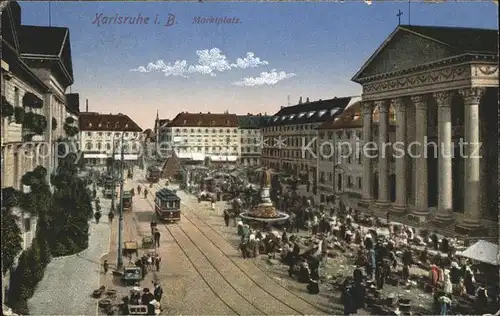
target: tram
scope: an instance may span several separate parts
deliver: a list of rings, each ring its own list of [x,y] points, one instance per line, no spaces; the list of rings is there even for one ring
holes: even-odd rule
[[[180,206],[181,200],[174,191],[170,190],[166,188],[164,188],[156,192],[155,201],[155,211],[159,220],[167,222],[176,222],[180,221],[181,213]]]
[[[146,175],[146,180],[151,183],[158,183],[160,178],[161,173],[161,169],[159,167],[155,166],[150,166],[147,168]]]

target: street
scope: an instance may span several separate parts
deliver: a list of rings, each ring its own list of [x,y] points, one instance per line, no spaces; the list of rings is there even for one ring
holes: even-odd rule
[[[209,212],[205,211],[206,204],[193,205],[190,197],[179,191],[179,195],[183,201],[182,209],[183,215],[180,223],[167,225],[159,224],[158,228],[161,234],[160,246],[158,252],[162,260],[159,272],[148,273],[141,286],[151,288],[153,280],[159,282],[163,288],[165,293],[161,303],[165,314],[246,314],[323,314],[328,311],[328,307],[319,308],[305,300],[302,296],[292,292],[272,278],[250,261],[243,260],[236,247],[210,226],[202,221],[203,217],[209,218]],[[124,214],[124,240],[141,240],[143,236],[150,235],[150,223],[153,217],[154,192],[163,185],[157,184],[152,188],[148,188],[149,192],[148,199],[138,195],[134,196],[133,211]],[[115,288],[120,294],[127,295],[130,289],[112,280],[112,274],[102,276],[101,284]],[[114,220],[110,254],[102,259],[112,263],[116,261],[116,234],[117,220]],[[138,185],[145,186],[145,181],[136,179],[127,181],[126,189],[134,188]],[[309,296],[304,288],[303,296]]]

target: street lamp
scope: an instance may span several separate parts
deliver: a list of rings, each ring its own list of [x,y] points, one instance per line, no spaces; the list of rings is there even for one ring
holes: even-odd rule
[[[119,216],[118,239],[117,267],[119,269],[123,267],[123,241],[122,243],[123,235],[122,237],[123,229],[123,184],[124,186],[123,176],[124,162],[123,164],[124,156],[124,134],[122,131],[120,144],[121,142],[120,177],[120,187],[119,210]],[[112,185],[113,189],[112,194],[112,202],[111,209],[114,213],[115,206],[116,182],[115,169],[114,170],[115,155],[115,139],[116,134],[114,134],[113,139],[113,146],[112,157],[113,161],[112,168]]]

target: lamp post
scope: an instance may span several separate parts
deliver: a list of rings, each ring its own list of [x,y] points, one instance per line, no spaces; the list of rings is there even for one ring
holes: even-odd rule
[[[123,249],[122,234],[124,221],[123,214],[123,193],[124,187],[123,189],[124,183],[123,179],[124,167],[124,150],[123,146],[124,138],[124,134],[122,131],[121,138],[121,152],[120,163],[121,161],[120,168],[120,194],[119,213],[119,217],[118,240],[118,245],[117,264],[117,268],[120,269],[123,267]]]
[[[112,179],[112,189],[113,187],[111,202],[111,211],[114,212],[115,210],[115,193],[116,189],[115,176],[114,168],[115,162],[114,164],[115,158],[115,135],[113,135],[113,140],[112,147],[113,145],[112,152],[112,157],[111,170],[110,168]]]

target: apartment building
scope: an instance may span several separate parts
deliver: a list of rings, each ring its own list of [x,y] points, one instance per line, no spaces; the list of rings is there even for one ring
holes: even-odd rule
[[[158,111],[156,116],[154,130],[155,139],[154,137],[155,144],[155,152],[160,148],[162,148],[161,157],[168,157],[170,154],[170,152],[165,145],[161,146],[161,144],[163,144],[167,143],[168,127],[168,126],[171,121],[170,119],[160,119]]]
[[[215,163],[237,163],[239,159],[241,141],[241,137],[238,125],[238,119],[236,115],[227,113],[220,114],[210,113],[195,113],[181,112],[169,123],[165,129],[166,133],[166,143],[161,143],[158,151],[167,150],[171,148],[176,151],[177,156],[183,161],[195,164],[202,164],[207,159]]]
[[[268,120],[266,122],[262,129],[264,141],[264,146],[262,154],[262,161],[265,166],[296,176],[300,179],[300,183],[307,186],[307,193],[317,199],[318,167],[318,161],[317,157],[318,149],[318,127],[323,123],[327,121],[332,121],[350,104],[357,98],[349,97],[342,97],[325,100],[309,101],[308,97],[304,103],[301,97],[298,104],[293,106],[284,107]]]
[[[123,150],[123,158],[127,165],[133,166],[137,165],[139,158],[143,152],[142,129],[127,115],[121,113],[115,114],[102,114],[94,112],[81,112],[79,118],[79,126],[80,130],[79,141],[79,147],[82,153],[84,162],[90,165],[102,167],[106,165],[106,160],[114,155],[114,159],[121,160],[121,151]]]
[[[255,115],[248,113],[250,114],[238,116],[238,122],[241,138],[241,142],[240,163],[245,166],[260,166],[261,162],[262,146],[262,138],[261,127],[270,116],[259,114]]]
[[[318,183],[318,191],[321,203],[332,203],[336,209],[356,209],[361,198],[362,184],[362,151],[362,111],[360,102],[355,102],[349,106],[336,118],[332,121],[327,121],[320,125],[318,129],[319,133],[318,137],[320,146],[319,150],[322,154],[318,156],[319,179]]]

